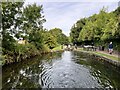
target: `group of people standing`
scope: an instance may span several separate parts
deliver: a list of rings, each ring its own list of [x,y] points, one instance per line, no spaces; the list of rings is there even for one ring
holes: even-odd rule
[[[71,49],[69,50],[77,49],[77,45],[76,44],[74,45],[70,45],[72,44],[64,45],[63,43],[62,48],[63,49]]]
[[[110,55],[111,54],[113,53],[113,43],[111,41],[108,47],[108,51]],[[65,45],[67,46],[63,45],[62,49],[63,47],[65,48],[69,48],[67,49],[73,48],[72,45],[68,44],[70,45]],[[75,49],[77,49],[77,45],[75,43],[74,48]],[[92,45],[93,47],[93,44]],[[64,47],[64,46],[65,46],[66,47]]]
[[[112,54],[113,52],[113,43],[111,41],[108,46],[108,50],[109,54]],[[99,51],[100,50],[104,51],[105,46],[103,45],[99,47]],[[94,46],[93,41],[91,45]]]
[[[108,50],[109,54],[112,54],[113,52],[113,45],[111,41],[108,46]],[[98,50],[104,51],[105,47],[104,45],[103,45],[99,47],[100,49]]]

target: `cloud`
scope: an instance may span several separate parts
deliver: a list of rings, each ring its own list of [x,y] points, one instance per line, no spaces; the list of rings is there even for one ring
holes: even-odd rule
[[[70,32],[70,29],[75,22],[81,18],[86,17],[88,17],[96,13],[100,13],[99,12],[101,8],[102,10],[103,6],[108,7],[108,10],[109,12],[114,10],[118,7],[118,3],[116,2],[82,2],[84,0],[80,0],[82,1],[80,2],[40,2],[36,0],[34,1],[39,5],[43,4],[43,7],[45,18],[47,21],[48,22],[44,23],[44,27],[48,29],[51,29],[57,27],[57,28],[61,28],[63,30],[63,34],[64,33],[68,36]],[[24,3],[27,5],[28,2]],[[29,4],[32,3],[34,2],[29,2]],[[84,1],[88,1],[90,0],[86,0]]]

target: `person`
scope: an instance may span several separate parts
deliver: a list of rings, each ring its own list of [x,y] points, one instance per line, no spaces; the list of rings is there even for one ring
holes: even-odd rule
[[[93,41],[91,45],[94,46],[94,45]]]
[[[102,45],[102,51],[104,51],[105,47],[106,46]]]
[[[77,49],[77,45],[75,43],[75,49]]]
[[[94,43],[92,41],[91,47],[92,45],[92,49],[94,52]]]
[[[68,46],[68,49],[72,48],[71,47],[70,43]]]
[[[113,52],[113,46],[112,42],[110,42],[109,47],[109,54],[112,54]]]

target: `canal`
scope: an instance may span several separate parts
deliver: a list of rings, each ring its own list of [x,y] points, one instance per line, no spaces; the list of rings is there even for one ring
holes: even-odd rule
[[[120,71],[116,68],[107,63],[103,62],[101,62],[92,57],[90,57],[86,54],[80,53],[82,52],[72,51],[66,51],[62,52],[50,53],[42,56],[38,56],[33,58],[29,60],[25,60],[21,62],[9,65],[7,65],[3,66],[2,71],[2,87],[5,88],[120,88]]]

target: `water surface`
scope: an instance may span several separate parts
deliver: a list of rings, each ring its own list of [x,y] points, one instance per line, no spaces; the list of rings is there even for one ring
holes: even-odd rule
[[[86,54],[84,54],[80,52],[64,51],[66,52],[60,53],[61,52],[47,54],[42,56],[36,57],[29,60],[25,60],[25,61],[14,64],[9,65],[5,66],[2,68],[3,72],[2,77],[3,88],[119,88],[120,86],[120,72],[117,68],[113,67],[109,64],[104,62],[101,62],[92,57],[90,57]]]

